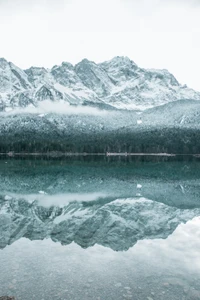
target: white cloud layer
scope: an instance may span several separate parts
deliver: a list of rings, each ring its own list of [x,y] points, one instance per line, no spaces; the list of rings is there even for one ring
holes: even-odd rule
[[[85,57],[96,62],[100,62],[111,58],[117,55],[123,55],[128,56],[140,66],[150,68],[166,68],[175,75],[180,82],[200,90],[199,78],[200,74],[200,41],[199,37],[200,31],[200,0],[139,0],[31,0],[0,0],[0,32],[1,40],[0,57],[4,57],[23,68],[27,68],[32,65],[50,67],[65,61],[76,63]]]
[[[16,108],[12,110],[5,112],[0,113],[0,115],[7,115],[24,114],[28,113],[33,114],[40,114],[41,117],[45,116],[45,114],[53,113],[65,115],[86,115],[103,116],[112,113],[105,110],[101,110],[97,108],[93,107],[83,106],[73,106],[63,101],[57,102],[59,101],[53,102],[50,100],[45,100],[41,102],[39,102],[37,107],[30,105],[24,108]]]

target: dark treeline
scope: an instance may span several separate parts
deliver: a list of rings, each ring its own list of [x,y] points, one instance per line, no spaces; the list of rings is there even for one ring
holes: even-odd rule
[[[77,131],[71,133],[66,130],[62,132],[54,131],[45,133],[45,131],[35,130],[34,132],[29,129],[23,130],[23,132],[6,132],[6,134],[0,133],[0,152],[3,153],[13,152],[18,153],[47,153],[57,151],[57,152],[86,153],[124,152],[133,153],[163,153],[186,154],[196,154],[200,153],[200,129],[174,127],[172,128],[157,128],[151,127],[147,128],[143,127],[139,128],[127,128],[125,127],[117,130],[92,132],[84,133]]]

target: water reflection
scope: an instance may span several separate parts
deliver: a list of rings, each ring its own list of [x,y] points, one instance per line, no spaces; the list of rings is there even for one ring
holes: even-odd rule
[[[1,271],[0,275],[1,285],[0,289],[1,293],[14,295],[19,299],[112,299],[136,299],[140,300],[147,299],[165,299],[169,300],[174,299],[199,299],[200,293],[200,286],[199,282],[200,276],[199,251],[200,247],[200,218],[195,218],[184,225],[180,225],[171,236],[164,240],[144,240],[139,242],[132,248],[125,252],[117,252],[113,251],[109,248],[96,245],[95,246],[84,250],[74,243],[68,246],[61,246],[60,243],[54,243],[50,240],[38,241],[30,241],[24,238],[16,242],[11,246],[6,248],[1,254]]]
[[[0,295],[13,295],[18,299],[103,299],[136,299],[161,300],[200,299],[200,262],[199,258],[200,240],[200,171],[198,159],[189,161],[177,161],[171,158],[167,160],[147,161],[108,160],[75,160],[67,161],[0,160],[0,242]]]
[[[200,216],[200,208],[192,209],[182,209],[176,208],[154,201],[144,198],[131,198],[111,200],[106,198],[90,204],[85,202],[87,195],[73,195],[51,196],[45,195],[45,199],[32,196],[24,196],[24,199],[18,199],[14,198],[10,200],[1,199],[0,224],[0,249],[23,237],[27,237],[31,240],[41,240],[45,238],[49,238],[64,245],[74,242],[84,248],[87,248],[97,244],[119,251],[127,250],[131,247],[139,240],[161,238],[167,238],[176,228],[180,223],[189,221],[196,216]],[[84,201],[73,201],[63,205],[65,201],[70,201],[67,197],[80,200],[82,196]],[[87,196],[91,199],[97,195],[89,195]],[[48,199],[50,202],[48,207]]]

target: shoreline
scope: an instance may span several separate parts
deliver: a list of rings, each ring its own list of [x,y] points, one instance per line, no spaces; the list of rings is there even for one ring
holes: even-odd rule
[[[124,157],[133,156],[152,156],[167,157],[186,156],[200,157],[200,154],[189,154],[169,153],[130,153],[126,152],[120,153],[114,153],[110,152],[102,153],[71,153],[65,152],[67,153],[62,152],[58,152],[40,153],[39,152],[33,153],[19,153],[9,152],[7,153],[0,153],[0,157],[11,157],[9,158],[15,157],[32,156],[39,157],[43,156],[48,157],[62,157],[81,156],[96,156],[115,157],[120,156]]]

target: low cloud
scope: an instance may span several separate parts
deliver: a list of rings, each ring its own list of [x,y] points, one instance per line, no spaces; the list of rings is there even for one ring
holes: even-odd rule
[[[50,207],[52,206],[63,207],[67,205],[71,202],[89,202],[96,201],[100,199],[106,198],[108,196],[105,194],[100,192],[92,193],[70,193],[62,194],[50,195],[43,191],[38,191],[38,194],[20,195],[19,193],[18,195],[14,194],[9,194],[9,196],[4,196],[6,197],[8,201],[8,198],[17,200],[24,199],[30,203],[37,201],[38,204],[44,207]]]
[[[36,108],[32,105],[28,106],[25,108],[16,108],[8,112],[2,114],[5,114],[3,115],[23,114],[29,113],[30,114],[38,114],[42,117],[46,115],[44,114],[52,113],[66,115],[106,115],[108,112],[104,110],[100,110],[100,109],[87,106],[72,106],[65,102],[53,102],[49,100],[45,100],[45,101],[40,102]]]

